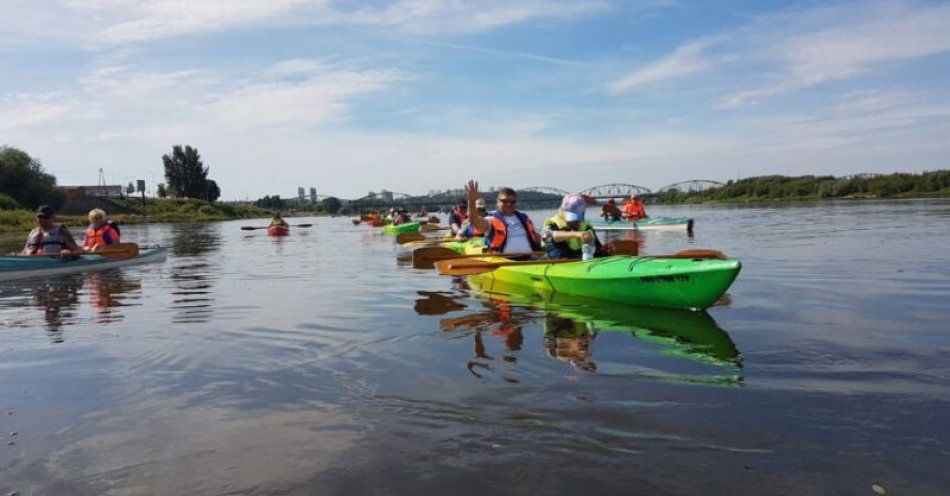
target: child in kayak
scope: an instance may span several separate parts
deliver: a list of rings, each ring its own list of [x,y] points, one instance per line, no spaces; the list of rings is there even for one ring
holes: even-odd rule
[[[84,251],[78,246],[69,230],[63,225],[55,222],[55,214],[53,208],[47,205],[43,205],[38,208],[36,215],[38,226],[31,231],[26,244],[22,252],[23,255],[63,255],[67,256],[80,254]]]
[[[101,209],[97,208],[89,211],[88,216],[90,223],[85,232],[85,238],[83,246],[83,250],[87,252],[94,252],[105,246],[111,245],[120,242],[120,234],[118,228],[114,223],[106,221],[106,212]]]
[[[591,256],[602,256],[606,254],[604,248],[595,233],[593,226],[584,219],[588,200],[582,195],[577,192],[564,196],[560,208],[555,216],[544,220],[541,237],[544,243],[545,254],[550,258],[582,258],[585,245],[591,246],[592,250]]]

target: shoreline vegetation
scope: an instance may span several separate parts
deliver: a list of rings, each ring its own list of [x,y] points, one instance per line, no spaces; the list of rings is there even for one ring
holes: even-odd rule
[[[833,200],[872,200],[950,197],[950,170],[938,170],[919,174],[903,173],[858,176],[842,178],[831,176],[791,176],[775,175],[750,177],[728,182],[722,186],[699,191],[670,191],[660,193],[648,203],[657,204],[760,204]]]

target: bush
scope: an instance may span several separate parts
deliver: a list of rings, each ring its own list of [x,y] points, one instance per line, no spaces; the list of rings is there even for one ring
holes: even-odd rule
[[[8,195],[0,193],[0,210],[15,210],[21,208],[19,204],[15,199]]]
[[[204,215],[214,215],[217,213],[214,207],[213,207],[209,205],[201,205],[197,210],[198,213]]]
[[[196,205],[192,203],[184,203],[178,207],[178,212],[185,214],[189,214],[194,213],[197,209]]]

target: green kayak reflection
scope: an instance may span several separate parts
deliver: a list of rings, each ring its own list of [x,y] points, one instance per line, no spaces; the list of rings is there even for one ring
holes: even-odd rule
[[[650,344],[658,354],[709,367],[714,373],[688,374],[659,372],[634,364],[636,371],[627,375],[656,380],[727,386],[741,386],[742,356],[729,336],[707,312],[620,305],[566,295],[533,293],[528,295],[520,288],[494,281],[482,286],[463,287],[461,293],[439,292],[419,292],[424,297],[416,301],[416,313],[428,315],[443,315],[451,312],[468,311],[462,316],[441,318],[440,327],[445,331],[470,331],[475,341],[475,364],[469,364],[470,370],[487,367],[483,334],[501,337],[505,347],[504,361],[516,361],[517,357],[506,352],[519,350],[523,339],[523,328],[530,324],[540,324],[544,333],[544,351],[547,356],[570,365],[583,372],[599,372],[595,354],[598,335],[604,331],[629,333],[632,337]],[[476,296],[484,309],[473,313],[462,305],[467,291]]]

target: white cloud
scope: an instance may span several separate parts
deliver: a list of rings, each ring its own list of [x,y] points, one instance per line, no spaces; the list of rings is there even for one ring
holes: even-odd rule
[[[776,74],[770,83],[735,92],[722,98],[719,103],[720,108],[732,108],[791,91],[803,89],[824,83],[852,78],[880,69],[884,64],[950,52],[950,4],[933,5],[898,2],[880,2],[876,3],[855,3],[804,13],[798,12],[782,14],[787,23],[782,23],[776,18],[754,25],[736,38],[745,46],[754,48],[739,60],[778,65],[771,70]]]
[[[686,77],[703,71],[711,67],[712,61],[705,57],[703,51],[712,43],[711,39],[685,43],[671,54],[641,68],[609,85],[609,93],[618,94],[634,91],[658,83]]]

